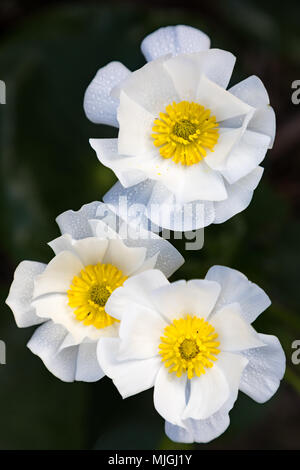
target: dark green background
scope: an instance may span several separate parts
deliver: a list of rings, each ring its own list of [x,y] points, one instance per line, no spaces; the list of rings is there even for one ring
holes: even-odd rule
[[[232,424],[224,435],[208,445],[194,445],[194,448],[223,449],[300,449],[300,366],[291,364],[292,340],[300,339],[299,290],[300,190],[299,180],[300,108],[291,103],[291,82],[300,78],[299,2],[228,1],[224,2],[194,2],[184,8],[177,2],[69,2],[32,2],[2,1],[0,8],[0,78],[7,84],[7,105],[0,105],[1,200],[0,264],[2,303],[0,318],[0,338],[7,343],[7,365],[0,365],[0,449],[177,449],[193,447],[174,444],[164,436],[163,421],[153,409],[152,390],[123,401],[110,381],[106,378],[95,384],[66,384],[53,377],[25,345],[34,329],[18,330],[10,311],[4,304],[16,265],[24,258],[48,262],[52,255],[46,242],[60,235],[54,219],[61,212],[101,198],[115,181],[114,173],[100,165],[88,142],[89,137],[116,136],[116,130],[90,123],[84,116],[82,105],[84,91],[99,67],[112,60],[120,60],[133,70],[145,63],[139,48],[142,38],[160,26],[182,23],[203,29],[212,38],[212,46],[230,50],[238,57],[232,84],[252,74],[260,76],[265,83],[277,115],[278,131],[274,149],[269,152],[264,163],[265,173],[249,208],[222,225],[213,225],[206,229],[204,250],[183,253],[183,242],[175,244],[185,256],[186,263],[173,278],[203,277],[210,265],[223,264],[239,269],[266,290],[274,304],[254,323],[258,331],[277,335],[284,346],[287,358],[287,373],[278,393],[265,405],[257,404],[242,394],[231,414]]]

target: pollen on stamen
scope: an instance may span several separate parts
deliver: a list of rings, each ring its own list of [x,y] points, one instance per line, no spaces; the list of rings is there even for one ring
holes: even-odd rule
[[[154,145],[159,148],[160,155],[164,158],[171,159],[176,163],[189,166],[199,162],[207,155],[207,151],[213,151],[219,136],[218,125],[215,116],[211,116],[211,111],[197,103],[184,101],[167,106],[165,112],[161,112],[158,119],[155,119],[152,129],[153,133],[152,136]]]
[[[118,321],[118,320],[107,314],[105,310],[106,303],[112,292],[123,284],[127,278],[117,267],[110,264],[106,264],[98,263],[99,264],[86,266],[78,275],[73,278],[70,288],[67,292],[69,305],[73,310],[76,319],[87,326],[91,325],[98,329],[104,328]]]
[[[187,315],[186,317],[174,321],[164,329],[164,336],[161,337],[161,342],[159,346],[159,352],[166,368],[168,368],[170,373],[175,373],[179,378],[183,373],[187,374],[188,379],[192,379],[195,375],[198,376],[205,373],[207,369],[212,368],[220,351],[218,348],[220,344],[217,340],[218,335],[210,324],[202,318],[195,316]]]

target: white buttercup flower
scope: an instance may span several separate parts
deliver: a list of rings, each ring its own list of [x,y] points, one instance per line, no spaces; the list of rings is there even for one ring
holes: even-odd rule
[[[156,235],[144,231],[138,234],[123,221],[116,218],[103,203],[95,202],[83,206],[78,212],[67,211],[56,219],[63,235],[49,243],[55,255],[48,265],[30,261],[22,261],[17,268],[6,302],[12,310],[19,328],[44,323],[35,331],[27,346],[42,359],[48,369],[61,380],[68,381],[80,380],[89,382],[99,380],[104,374],[97,361],[96,352],[97,342],[101,336],[117,337],[120,321],[106,311],[106,303],[113,291],[137,273],[156,267],[169,276],[182,264],[183,258],[170,243]]]
[[[258,334],[250,324],[271,304],[264,291],[238,271],[220,266],[214,266],[208,272],[204,280],[179,281],[170,284],[161,272],[155,270],[146,272],[124,282],[123,286],[115,290],[107,304],[107,313],[113,312],[120,321],[119,338],[101,338],[98,344],[98,357],[101,367],[113,381],[123,398],[133,395],[154,386],[154,404],[156,409],[166,421],[166,433],[171,439],[181,442],[208,442],[223,433],[229,424],[229,414],[240,389],[258,402],[266,402],[276,391],[285,371],[285,356],[277,338],[270,335]]]
[[[217,49],[209,49],[209,38],[202,32],[186,26],[161,28],[144,39],[141,47],[149,63],[132,73],[118,62],[113,62],[100,69],[86,92],[84,104],[87,116],[93,121],[119,126],[118,139],[91,139],[90,143],[102,163],[114,171],[119,181],[103,198],[118,212],[119,196],[127,196],[130,201],[143,204],[146,216],[156,225],[169,229],[183,231],[204,227],[212,223],[222,223],[247,207],[264,171],[259,165],[273,143],[275,132],[275,115],[270,105],[267,91],[259,78],[254,75],[227,90],[236,58],[229,52]]]

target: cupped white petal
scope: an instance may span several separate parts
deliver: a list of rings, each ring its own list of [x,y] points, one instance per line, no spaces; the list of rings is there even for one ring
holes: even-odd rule
[[[183,203],[177,200],[174,194],[161,183],[156,183],[152,189],[151,195],[148,200],[146,213],[148,218],[156,225],[170,230],[183,232],[205,227],[214,221],[215,214],[214,211],[214,203],[211,201],[204,201],[200,200],[187,203]],[[138,186],[136,189],[137,197],[138,199],[140,192]]]
[[[187,419],[184,422],[186,429],[179,426],[175,426],[167,422],[165,424],[165,431],[167,435],[172,441],[182,443],[191,443],[195,442],[200,443],[207,443],[218,437],[226,431],[230,423],[229,415],[225,404],[221,409],[206,419],[202,420]]]
[[[222,369],[216,364],[211,368],[206,370],[205,374],[202,374],[200,377],[194,376],[191,382],[191,387],[189,400],[183,413],[182,418],[184,420],[191,418],[196,420],[201,419],[207,419],[222,407],[230,395],[230,388]]]
[[[272,148],[274,142],[276,130],[276,119],[274,110],[271,106],[267,105],[266,107],[257,109],[254,114],[248,125],[248,129],[256,132],[264,134],[270,137],[269,148]]]
[[[167,321],[171,322],[175,319],[178,319],[184,317],[188,314],[197,316],[206,319],[214,307],[218,298],[220,291],[220,285],[214,281],[198,280],[185,281],[181,280],[158,288],[151,293],[151,299],[156,308]]]
[[[176,91],[171,78],[164,67],[164,61],[168,58],[166,57],[148,63],[141,68],[132,73],[128,79],[123,83],[120,89],[120,105],[118,115],[122,112],[122,91],[134,101],[150,113],[157,117],[166,107],[166,106],[174,101],[178,102],[180,99]]]
[[[150,223],[146,214],[146,208],[152,193],[155,182],[150,179],[129,188],[124,188],[119,181],[102,197],[104,201],[110,209],[120,216],[124,220],[128,223],[138,224],[142,227],[154,231],[159,231],[158,227]]]
[[[157,374],[161,365],[161,359],[158,357],[142,360],[118,361],[117,356],[119,349],[119,344],[120,340],[117,338],[101,338],[97,347],[97,355],[100,366],[107,376],[111,378],[123,398],[129,397],[150,388],[154,385]]]
[[[240,179],[253,171],[263,160],[269,147],[270,137],[266,135],[251,131],[246,130],[237,144],[230,153],[227,160],[225,168],[222,172],[222,174],[230,184],[233,184]]]
[[[51,321],[48,321],[38,328],[36,330],[27,345],[28,347],[34,354],[38,355],[50,372],[63,381],[68,382],[73,382],[75,378],[76,364],[78,350],[78,346],[70,347],[60,350],[60,347],[65,338],[68,333],[66,329],[61,325],[56,324]]]
[[[206,34],[199,30],[190,26],[180,25],[175,26],[169,26],[160,28],[152,33],[145,37],[141,44],[141,49],[147,61],[154,60],[164,55],[169,54],[175,55],[180,54],[187,54],[209,49],[210,45],[210,39]]]
[[[221,201],[217,201],[214,203],[215,215],[214,223],[222,223],[224,222],[233,216],[247,208],[250,203],[253,196],[253,191],[257,186],[263,174],[263,168],[259,166],[250,173],[237,181],[237,182],[231,185],[225,184],[228,196],[227,200]]]
[[[184,259],[175,247],[165,239],[154,233],[143,229],[139,224],[138,226],[129,228],[126,232],[129,236],[123,240],[127,246],[136,246],[145,247],[147,251],[146,259],[139,270],[135,273],[141,272],[147,269],[156,269],[161,271],[166,277],[170,277],[184,262]],[[122,227],[128,227],[127,223],[119,228],[122,235]]]
[[[193,165],[185,167],[183,173],[183,178],[184,184],[181,193],[177,194],[176,188],[175,184],[172,189],[178,200],[180,200],[184,203],[188,202],[201,200],[210,201],[219,201],[227,199],[227,192],[221,175],[217,172],[213,170],[203,161]]]
[[[221,292],[214,310],[216,312],[226,305],[238,302],[241,308],[242,316],[247,322],[252,323],[264,310],[270,306],[271,302],[266,293],[257,285],[248,280],[246,276],[237,270],[223,266],[216,265],[210,268],[205,279],[217,282],[221,285]]]
[[[266,89],[259,77],[252,75],[232,87],[228,89],[229,92],[252,107],[257,108],[263,107],[269,104],[269,97]]]
[[[35,277],[43,273],[46,267],[46,264],[29,261],[22,261],[17,267],[14,274],[14,279],[11,285],[9,293],[6,302],[12,311],[18,327],[26,327],[42,323],[44,320],[37,316],[34,308],[31,304],[33,295],[34,281]]]
[[[276,128],[275,112],[270,105],[268,93],[260,79],[256,76],[251,76],[232,87],[228,91],[243,101],[256,108],[256,110],[248,126],[248,129],[256,132],[264,134],[270,137],[269,149],[273,146]]]
[[[33,295],[35,298],[44,294],[59,292],[63,293],[68,290],[75,275],[78,275],[84,267],[78,256],[69,251],[63,251],[54,257],[49,263],[42,274],[35,277]]]
[[[130,75],[130,71],[125,66],[119,62],[112,62],[99,69],[96,75],[86,90],[84,98],[84,109],[88,119],[95,123],[107,124],[113,126],[118,127],[118,123],[116,114],[119,103],[117,99],[111,96],[111,92],[114,87],[118,85]]]
[[[85,239],[84,239],[73,242],[73,250],[75,254],[79,257],[84,266],[91,265],[96,265],[97,263],[101,263],[106,255],[110,242],[108,240],[95,237],[90,237]]]
[[[111,336],[113,337],[118,335],[118,323],[115,323],[105,328],[98,329],[91,325],[88,326],[77,320],[73,310],[68,304],[68,298],[66,294],[53,294],[36,298],[38,299],[33,300],[33,305],[36,309],[36,314],[41,318],[50,318],[54,322],[63,326],[73,337],[74,344],[80,344],[86,337],[92,340],[96,340],[100,337],[105,336]]]
[[[212,315],[212,316],[209,320],[210,324],[215,328],[220,344],[219,348],[223,351],[230,351],[228,352],[240,351],[261,346],[264,344],[259,340],[259,336],[251,325],[244,319],[241,307],[238,303],[233,303],[225,306]]]
[[[80,239],[93,236],[88,220],[91,219],[96,218],[97,214],[98,214],[100,218],[100,214],[104,216],[108,209],[105,204],[95,201],[88,204],[83,205],[78,211],[69,210],[59,215],[56,219],[58,225],[62,234],[68,234],[74,239]]]
[[[132,359],[144,359],[156,356],[159,354],[159,345],[161,342],[160,337],[163,335],[164,329],[167,325],[166,321],[154,310],[148,307],[143,306],[130,303],[123,315],[119,331],[119,335],[121,340],[118,355],[118,359],[122,361]]]
[[[154,148],[153,139],[151,138],[152,130],[157,114],[151,110],[151,106],[145,109],[141,103],[145,102],[146,98],[140,102],[135,101],[135,96],[130,96],[125,92],[121,90],[120,97],[120,105],[118,109],[118,119],[120,128],[118,138],[118,154],[137,156],[138,160],[137,161],[147,158],[147,153],[152,152]],[[142,83],[138,85],[141,87]]]
[[[69,234],[65,234],[48,243],[51,247],[56,255],[64,251],[69,251],[76,255],[81,261],[84,266],[90,265],[94,265],[102,261],[103,258],[108,246],[108,240],[94,237],[90,237],[79,240],[73,240]]]
[[[144,262],[146,257],[146,249],[143,247],[127,247],[121,239],[111,239],[108,246],[107,250],[103,259],[103,263],[109,263],[115,266],[122,271],[124,275],[128,276],[132,274],[140,268]]]
[[[202,74],[198,84],[197,95],[197,101],[203,106],[210,109],[211,113],[216,117],[217,122],[236,116],[247,115],[254,112],[254,108],[227,91],[208,78],[203,74]]]
[[[193,443],[194,441],[194,436],[192,430],[190,430],[187,423],[186,424],[186,428],[184,428],[180,426],[169,423],[171,422],[165,421],[165,432],[168,438],[173,441],[175,442],[182,443]]]
[[[260,339],[266,346],[245,351],[243,351],[243,355],[250,361],[244,371],[241,379],[240,390],[248,395],[257,402],[263,403],[271,398],[277,390],[285,372],[286,361],[284,352],[277,337],[270,335],[259,334]]]
[[[100,380],[105,375],[98,363],[97,356],[97,341],[82,342],[78,347],[78,351],[76,364],[75,381],[94,382]]]
[[[169,59],[164,62],[164,66],[172,78],[176,89],[181,99],[191,101],[197,101],[202,104],[197,95],[198,85],[202,75],[203,74],[210,80],[225,89],[229,82],[235,62],[235,57],[229,52],[218,49],[209,49],[209,50],[197,53],[186,55],[180,55]]]
[[[130,157],[119,155],[117,145],[118,139],[90,139],[90,144],[95,151],[101,163],[114,171],[119,180],[124,187],[129,187],[145,180],[146,178],[145,174],[139,169],[141,157]]]
[[[145,306],[143,307],[153,308],[151,292],[159,287],[170,284],[169,282],[163,273],[158,270],[148,270],[133,276],[126,280],[122,287],[115,290],[109,298],[106,304],[106,309],[107,313],[117,319],[121,320],[124,312],[129,311],[132,305]]]
[[[56,256],[57,255],[63,251],[73,251],[73,246],[72,242],[73,242],[71,235],[67,233],[66,233],[47,243],[50,246]]]
[[[242,373],[248,363],[247,359],[241,355],[226,352],[222,352],[217,356],[217,360],[211,369],[206,369],[206,372],[199,377],[194,376],[191,380],[191,389],[188,403],[183,415],[183,419],[205,420],[211,417],[219,411],[228,412],[232,407],[237,397],[240,382]]]
[[[154,391],[154,405],[159,414],[166,420],[171,423],[183,427],[185,427],[182,421],[182,417],[186,404],[186,391],[187,377],[184,373],[180,378],[168,371],[164,365],[161,366],[155,380]]]
[[[227,128],[223,127],[219,129],[219,136],[218,141],[214,147],[213,151],[208,151],[205,159],[205,163],[211,168],[216,171],[225,171],[229,157],[235,147],[239,141],[243,133],[243,127],[235,128]]]

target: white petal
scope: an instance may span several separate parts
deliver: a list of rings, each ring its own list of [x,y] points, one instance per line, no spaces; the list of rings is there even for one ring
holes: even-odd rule
[[[207,443],[223,434],[229,426],[230,422],[228,411],[226,404],[221,407],[221,409],[206,419],[202,420],[186,419],[184,423],[187,429],[185,429],[179,426],[175,426],[167,422],[165,424],[165,431],[167,435],[172,441],[177,442],[191,443],[195,442],[200,443]]]
[[[193,27],[182,25],[175,26],[169,26],[161,28],[146,36],[141,45],[141,49],[147,61],[150,61],[167,54],[177,55],[178,54],[187,54],[209,49],[210,45],[210,39],[205,33]]]
[[[163,238],[154,233],[142,229],[142,227],[138,226],[135,235],[133,230],[129,231],[127,239],[124,239],[124,243],[128,246],[136,246],[145,247],[147,251],[146,260],[138,272],[142,272],[140,270],[150,269],[154,268],[161,271],[167,277],[171,276],[184,262],[184,259],[173,245]]]
[[[214,151],[208,151],[204,162],[214,170],[223,172],[226,168],[228,160],[231,154],[235,147],[238,143],[243,133],[243,128],[242,127],[238,128],[220,128],[218,141],[213,150]]]
[[[172,78],[176,89],[179,95],[182,100],[195,101],[197,97],[198,84],[203,73],[207,78],[226,90],[232,73],[235,61],[235,57],[229,52],[217,49],[211,49],[203,52],[187,55],[181,55],[169,59],[163,64]]]
[[[100,379],[105,375],[99,365],[97,358],[97,341],[91,342],[84,342],[78,346],[78,352],[76,365],[76,369],[75,380],[79,381],[92,382],[98,381]]]
[[[140,157],[128,157],[118,154],[118,150],[117,145],[118,139],[90,139],[90,144],[97,154],[98,158],[102,164],[113,170],[123,186],[129,187],[146,179],[146,177],[142,171],[137,168],[140,166]]]
[[[236,96],[243,101],[256,108],[257,108],[254,115],[249,124],[248,129],[260,133],[267,135],[271,138],[269,148],[272,147],[274,141],[276,126],[274,110],[269,105],[269,96],[261,80],[255,76],[251,76],[229,89],[228,91]]]
[[[63,251],[67,251],[72,252],[80,259],[84,266],[96,264],[102,261],[103,258],[108,246],[108,241],[100,238],[92,237],[85,238],[77,241],[72,239],[69,234],[65,234],[48,243],[51,247],[56,255]]]
[[[75,275],[78,275],[84,267],[78,257],[69,251],[65,251],[60,253],[52,259],[45,269],[44,272],[36,277],[34,283],[34,290],[33,295],[36,297],[49,293],[58,292],[65,292],[68,290]]]
[[[286,361],[284,352],[277,337],[269,335],[260,334],[259,337],[266,345],[266,346],[246,351],[242,354],[250,361],[243,373],[241,381],[240,390],[248,395],[257,402],[262,403],[270,399],[277,390],[285,372],[285,365]]]
[[[241,100],[253,107],[258,108],[262,107],[269,104],[269,97],[267,91],[262,82],[258,77],[253,75],[235,85],[227,90]]]
[[[222,173],[231,185],[241,178],[245,176],[255,169],[263,160],[269,147],[270,137],[266,135],[246,130],[236,146],[233,149],[230,153],[227,160],[226,166]]]
[[[161,364],[161,359],[158,357],[142,360],[122,361],[117,361],[117,355],[119,348],[119,339],[115,338],[101,338],[98,344],[97,351],[98,360],[101,367],[107,376],[111,378],[123,398],[130,396],[151,388],[154,384],[157,373]]]
[[[214,311],[217,311],[226,305],[236,302],[240,304],[243,317],[247,322],[252,323],[264,310],[270,306],[271,302],[266,293],[257,285],[248,280],[246,276],[234,269],[221,266],[214,266],[207,272],[206,279],[218,282],[221,286],[221,293]]]
[[[189,401],[182,419],[188,419],[188,418],[205,420],[211,417],[219,411],[229,411],[237,398],[238,390],[242,373],[248,362],[246,358],[241,355],[223,352],[218,355],[216,362],[211,369],[206,369],[206,372],[199,377],[194,376],[191,380],[191,389]]]
[[[169,373],[165,366],[162,364],[156,378],[154,389],[154,405],[159,414],[170,423],[184,427],[181,417],[186,405],[186,387],[187,377],[185,373],[179,378],[173,373]]]
[[[120,128],[118,138],[118,153],[121,155],[130,155],[137,156],[137,161],[143,162],[143,153],[152,152],[155,148],[151,134],[153,133],[152,128],[157,115],[150,110],[145,109],[140,103],[135,101],[133,97],[121,90],[120,99],[120,105],[118,109],[118,120]]]
[[[72,347],[66,348],[59,352],[60,346],[68,332],[63,326],[56,324],[49,320],[37,329],[30,340],[27,345],[32,352],[40,357],[50,372],[63,381],[68,382],[73,382],[75,378],[76,358],[77,360],[78,347]]]
[[[175,195],[160,183],[156,183],[152,189],[152,192],[147,204],[147,217],[155,224],[161,227],[175,231],[183,232],[205,227],[206,226],[213,222],[215,214],[214,211],[213,202],[209,201],[195,201],[187,203],[183,203],[176,200]],[[138,186],[136,190],[138,200],[139,197]]]
[[[224,405],[230,394],[230,388],[225,376],[221,368],[220,369],[216,364],[211,368],[206,370],[206,372],[199,377],[195,376],[191,380],[191,387],[190,398],[182,416],[183,420],[190,418],[195,419],[205,419],[209,417],[219,410]]]
[[[35,309],[31,304],[33,293],[34,281],[35,277],[43,272],[46,266],[45,264],[31,261],[22,261],[17,267],[14,274],[14,279],[11,285],[8,296],[6,300],[6,303],[11,309],[18,327],[26,327],[42,323],[44,320],[40,318],[36,315]]]
[[[248,349],[258,347],[263,345],[259,339],[258,335],[251,325],[247,321],[243,319],[242,309],[238,303],[233,303],[225,306],[216,312],[209,320],[210,324],[214,327],[218,336],[217,340],[220,342],[220,349],[223,351],[239,351]]]
[[[135,304],[151,308],[153,307],[152,300],[150,294],[153,290],[164,285],[168,285],[169,283],[167,279],[161,271],[157,270],[149,270],[133,276],[126,280],[122,287],[119,288],[114,291],[106,303],[106,309],[107,313],[117,319],[121,320],[124,312],[126,312],[130,305]]]
[[[80,239],[93,236],[88,220],[95,218],[97,213],[103,211],[107,210],[106,205],[97,201],[95,201],[88,204],[82,206],[81,209],[77,211],[69,210],[59,215],[56,219],[58,225],[62,234],[70,234],[73,239]]]
[[[171,422],[165,421],[165,432],[169,439],[175,442],[182,443],[193,443],[194,441],[194,436],[192,430],[188,430],[188,426],[186,423],[186,428],[184,428],[180,426],[169,423]]]
[[[197,93],[197,101],[203,106],[210,109],[211,113],[216,117],[217,122],[236,116],[245,115],[254,112],[254,108],[245,103],[209,79],[204,75],[202,75],[199,81]]]
[[[178,95],[175,89],[171,78],[165,69],[163,64],[166,59],[165,58],[150,62],[131,74],[129,78],[121,85],[121,96],[123,92],[147,111],[156,116],[161,112],[165,110],[166,106],[174,101],[180,100]],[[119,112],[121,112],[122,104],[122,96],[121,97]]]
[[[120,216],[124,220],[128,223],[138,224],[142,227],[154,231],[158,231],[158,227],[149,227],[150,223],[145,214],[147,205],[153,189],[155,182],[150,180],[148,180],[128,188],[124,188],[118,181],[103,197],[103,199],[110,209]],[[136,210],[131,211],[132,207]]]
[[[89,338],[95,340],[102,336],[116,336],[117,334],[118,324],[116,323],[104,329],[98,329],[91,325],[87,326],[76,319],[73,309],[68,304],[68,298],[66,294],[52,294],[50,295],[42,296],[33,301],[33,304],[36,309],[37,315],[42,318],[51,318],[55,323],[63,326],[72,336],[75,344],[82,342],[85,338]]]
[[[107,240],[94,237],[89,237],[91,238],[87,238],[73,242],[73,249],[75,254],[79,257],[82,262],[84,266],[90,265],[94,265],[98,263],[102,262],[107,250],[109,245],[109,241]]]
[[[56,256],[57,255],[63,251],[72,251],[73,249],[72,240],[73,242],[71,235],[67,233],[66,233],[47,243],[50,246]]]
[[[253,116],[248,125],[248,129],[256,132],[264,134],[270,137],[270,141],[269,148],[272,148],[274,142],[276,130],[276,120],[275,113],[272,107],[268,105],[268,106],[256,110]]]
[[[142,228],[149,228],[153,231],[158,231],[158,227],[162,227],[168,229],[180,232],[194,230],[211,224],[214,220],[215,215],[213,202],[209,201],[197,201],[183,204],[176,201],[175,197],[166,187],[159,183],[149,180],[145,181],[128,189],[123,188],[121,184],[117,183],[105,194],[103,198],[110,208],[130,223],[139,223]]]
[[[139,269],[145,260],[146,256],[146,249],[143,247],[127,247],[122,240],[118,239],[109,240],[109,244],[104,258],[102,263],[109,263],[115,266],[123,272],[123,274],[127,276],[132,274]]]
[[[254,189],[256,188],[262,176],[263,172],[263,167],[257,167],[250,173],[242,178],[232,185],[226,184],[226,188],[228,195],[227,199],[223,201],[218,201],[214,203],[215,213],[215,218],[214,223],[222,223],[224,222],[233,216],[247,208],[251,201],[253,194]]]
[[[184,317],[188,314],[198,316],[202,318],[207,318],[214,307],[220,292],[220,286],[217,282],[202,280],[193,280],[189,281],[178,281],[168,285],[159,288],[151,292],[152,301],[156,308],[167,320],[171,322],[175,319]]]
[[[152,309],[139,305],[129,303],[126,311],[124,311],[119,331],[119,335],[121,340],[119,349],[118,358],[120,360],[137,359],[144,359],[156,356],[159,354],[159,345],[161,342],[161,337],[167,324],[159,314]]]
[[[118,100],[111,96],[111,92],[114,87],[119,84],[130,75],[130,71],[125,66],[119,62],[112,62],[99,69],[96,75],[86,90],[84,98],[84,109],[87,116],[92,122],[106,124],[118,127],[116,113],[118,105]]]
[[[180,199],[184,202],[189,202],[197,200],[219,201],[227,198],[227,194],[222,176],[217,172],[213,170],[203,161],[186,168],[184,174],[184,185]],[[176,194],[175,187],[173,192]]]

